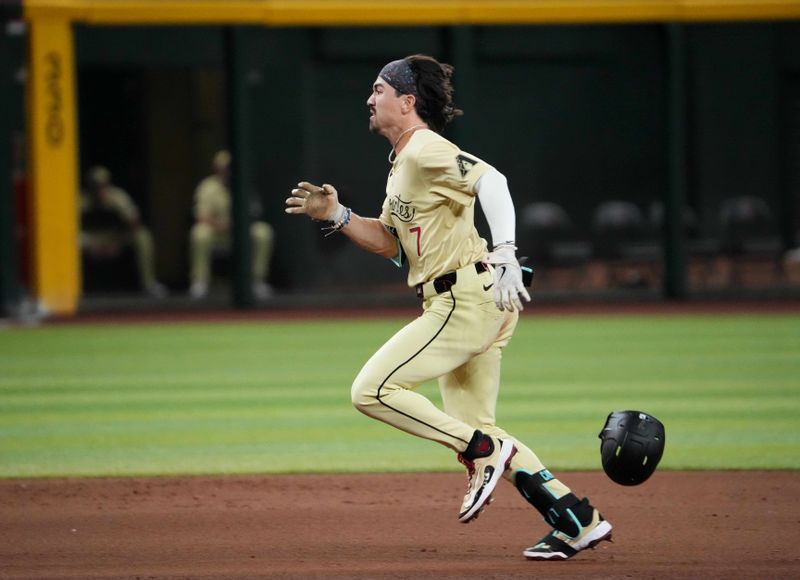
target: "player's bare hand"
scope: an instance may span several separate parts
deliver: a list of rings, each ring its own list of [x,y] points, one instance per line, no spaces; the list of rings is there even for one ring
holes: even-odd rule
[[[305,214],[314,220],[323,221],[330,220],[331,216],[335,215],[339,207],[338,194],[335,188],[329,184],[318,186],[304,181],[299,183],[297,187],[291,191],[292,196],[286,199],[286,207],[285,212],[291,214]]]

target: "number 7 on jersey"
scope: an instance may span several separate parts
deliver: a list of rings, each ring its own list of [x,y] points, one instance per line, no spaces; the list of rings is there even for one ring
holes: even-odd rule
[[[416,237],[417,255],[420,256],[421,254],[421,242],[420,244],[421,236],[421,227],[419,226],[412,227],[408,229],[410,233],[415,233]]]

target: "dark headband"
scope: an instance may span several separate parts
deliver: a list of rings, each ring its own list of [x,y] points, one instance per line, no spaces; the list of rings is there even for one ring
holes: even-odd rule
[[[400,59],[391,62],[384,66],[379,75],[382,78],[390,85],[402,94],[410,94],[418,97],[416,85],[416,78],[408,63],[405,59]]]

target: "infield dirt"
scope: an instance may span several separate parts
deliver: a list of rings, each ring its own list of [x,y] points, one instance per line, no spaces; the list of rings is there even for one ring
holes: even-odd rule
[[[580,496],[588,495],[614,526],[613,543],[606,542],[565,562],[527,562],[520,552],[540,539],[549,528],[508,483],[500,483],[493,502],[474,524],[459,524],[456,517],[466,486],[465,474],[376,474],[0,480],[0,579],[174,580],[307,579],[464,579],[499,580],[564,578],[595,579],[677,579],[800,578],[800,471],[745,471],[681,472],[659,471],[643,485],[631,488],[615,485],[601,472],[556,473]],[[799,300],[730,303],[556,306],[535,309],[541,315],[744,313],[775,314],[800,312]],[[317,311],[224,312],[84,315],[55,323],[132,323],[321,318],[327,315]],[[416,312],[374,310],[371,316],[412,315]],[[343,310],[326,314],[341,317]]]
[[[601,473],[557,473],[580,495],[588,494],[614,526],[614,538],[565,562],[527,562],[520,553],[548,531],[542,520],[506,482],[499,485],[494,503],[472,524],[459,524],[456,517],[466,482],[464,474],[317,475],[0,480],[0,579],[398,579],[661,578],[800,578],[800,472],[658,472],[642,486],[626,488],[614,484]]]

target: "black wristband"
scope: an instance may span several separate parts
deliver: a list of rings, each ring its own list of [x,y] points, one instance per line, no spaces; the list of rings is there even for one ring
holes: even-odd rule
[[[351,218],[352,214],[352,210],[348,207],[346,207],[343,213],[341,218],[337,221],[328,221],[327,223],[328,225],[322,228],[326,233],[325,235],[327,236],[339,231],[346,226],[349,222]]]

